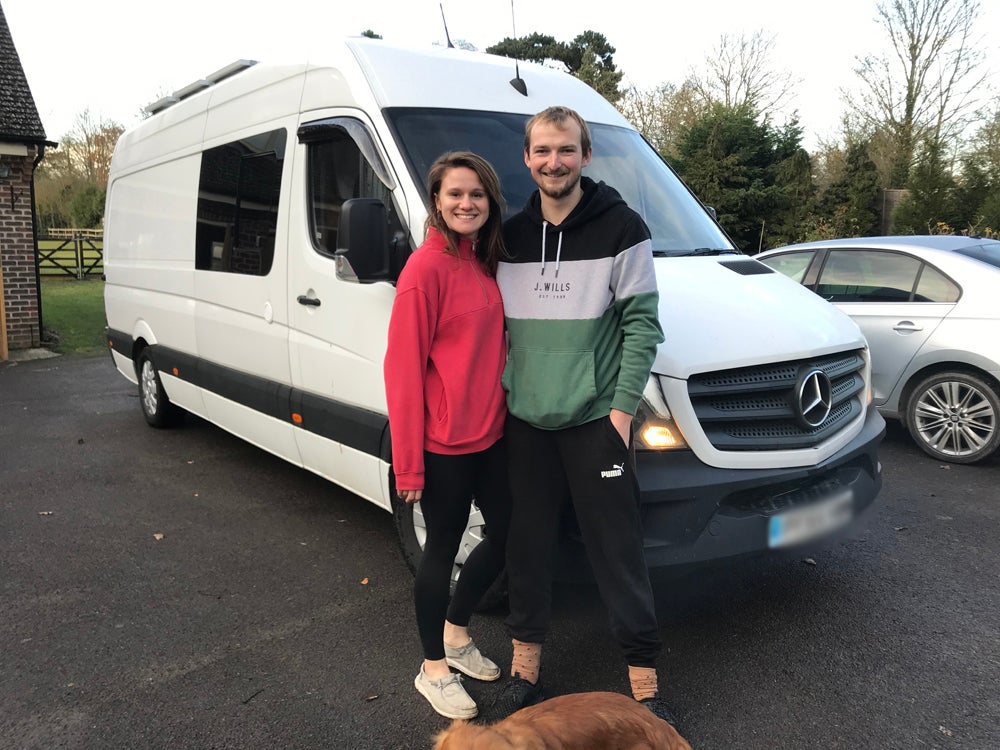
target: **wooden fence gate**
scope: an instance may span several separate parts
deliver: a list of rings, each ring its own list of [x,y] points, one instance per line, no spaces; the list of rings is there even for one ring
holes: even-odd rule
[[[64,275],[74,276],[79,279],[103,273],[103,239],[101,230],[51,229],[47,235],[39,237],[37,249],[40,274],[45,276]]]

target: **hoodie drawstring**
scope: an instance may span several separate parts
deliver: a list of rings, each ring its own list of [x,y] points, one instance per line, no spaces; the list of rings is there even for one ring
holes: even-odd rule
[[[543,220],[542,227],[541,258],[541,275],[544,276],[546,259],[546,242],[548,222]],[[556,265],[555,278],[558,278],[561,253],[561,249],[563,234],[560,230],[558,237],[556,259]]]
[[[541,250],[541,275],[544,276],[545,268],[545,254],[547,229],[548,223],[543,220],[542,227]]]

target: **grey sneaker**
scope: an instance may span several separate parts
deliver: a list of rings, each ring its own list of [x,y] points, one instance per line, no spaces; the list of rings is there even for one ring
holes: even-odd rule
[[[452,648],[445,643],[444,647],[447,664],[472,678],[485,681],[494,681],[500,677],[500,669],[494,662],[483,656],[471,639],[466,645],[458,648]]]
[[[428,701],[436,712],[445,717],[453,719],[469,719],[478,716],[478,709],[475,703],[462,686],[460,676],[453,673],[446,677],[434,680],[427,677],[422,666],[414,682],[416,688]]]

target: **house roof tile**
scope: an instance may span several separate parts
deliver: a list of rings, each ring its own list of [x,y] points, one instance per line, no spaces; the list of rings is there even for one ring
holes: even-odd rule
[[[2,7],[0,7],[0,140],[11,140],[19,142],[47,142],[46,135],[10,32]]]

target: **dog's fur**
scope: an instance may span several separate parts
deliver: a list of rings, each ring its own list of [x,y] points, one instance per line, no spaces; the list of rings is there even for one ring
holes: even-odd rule
[[[670,724],[654,715],[649,709],[624,694],[605,692],[590,692],[559,696],[520,710],[503,720],[490,726],[477,725],[458,720],[435,737],[434,750],[691,750],[690,746]]]

